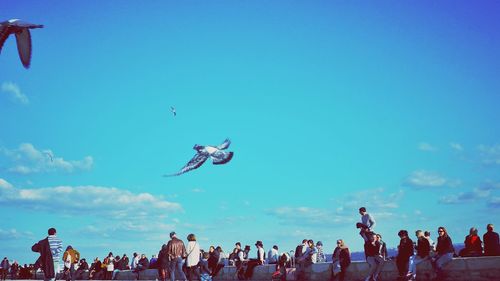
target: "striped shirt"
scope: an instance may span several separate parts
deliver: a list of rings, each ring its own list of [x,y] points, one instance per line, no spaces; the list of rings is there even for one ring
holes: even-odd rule
[[[54,261],[58,261],[62,258],[62,254],[63,250],[62,243],[61,239],[60,239],[54,235],[49,235],[48,238],[49,243],[52,255],[52,257]]]

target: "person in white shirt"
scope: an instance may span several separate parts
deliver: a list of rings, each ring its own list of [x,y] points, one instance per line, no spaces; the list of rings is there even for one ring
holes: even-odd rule
[[[279,256],[278,247],[279,246],[275,245],[269,250],[268,255],[268,264],[277,264],[279,259]]]
[[[200,258],[200,247],[197,241],[196,240],[196,236],[193,234],[189,234],[187,237],[188,242],[186,251],[187,253],[186,263],[187,269],[187,277],[189,281],[193,281],[193,276],[197,279],[199,279],[198,262],[199,264]]]

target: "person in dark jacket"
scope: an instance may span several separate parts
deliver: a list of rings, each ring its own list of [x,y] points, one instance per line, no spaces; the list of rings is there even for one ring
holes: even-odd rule
[[[334,251],[332,257],[332,276],[331,280],[334,281],[338,278],[339,281],[344,281],[346,271],[349,266],[351,262],[351,259],[349,250],[342,239],[338,239],[337,242],[337,246]]]
[[[89,270],[89,266],[84,257],[83,259],[81,259],[78,265],[78,268],[75,273],[75,279],[78,280],[82,280],[83,278],[83,273],[88,270]]]
[[[213,274],[216,270],[220,255],[219,251],[216,250],[214,246],[210,246],[209,251],[208,266],[211,272],[211,274],[209,274],[213,277],[214,276]]]
[[[397,233],[400,238],[400,243],[398,247],[398,253],[396,263],[398,270],[399,275],[399,279],[402,280],[408,276],[406,275],[411,275],[408,270],[409,260],[412,255],[413,257],[413,242],[408,236],[408,232],[405,230],[401,230]]]
[[[40,256],[36,263],[43,270],[44,274],[45,280],[55,281],[56,272],[54,271],[57,269],[58,263],[53,260],[52,254],[50,246],[48,237],[41,240],[37,243],[32,246],[32,251],[40,253]],[[52,228],[49,231],[49,235],[54,235],[56,230]]]
[[[433,259],[432,265],[436,273],[436,279],[439,280],[443,279],[443,267],[451,261],[453,257],[455,251],[453,246],[452,241],[444,227],[438,227],[438,235],[436,250],[436,255]]]
[[[158,262],[157,260],[158,268],[158,274],[160,278],[160,281],[166,281],[168,273],[169,264],[167,246],[166,244],[163,244],[161,249],[158,254]]]
[[[187,279],[183,271],[182,267],[184,258],[187,257],[187,254],[185,246],[182,240],[178,239],[175,232],[171,232],[170,235],[171,240],[167,244],[167,250],[169,258],[169,269],[171,281],[180,280],[185,280]],[[177,273],[181,276],[177,276],[177,280],[175,274]]]
[[[96,280],[101,280],[104,276],[104,271],[102,267],[102,262],[98,259],[100,258],[96,257],[90,268],[89,277],[89,279]]]
[[[382,266],[384,262],[381,251],[382,248],[380,243],[377,241],[375,233],[371,233],[367,236],[369,240],[365,242],[364,247],[366,259],[369,266],[369,271],[366,280],[378,280],[378,276],[382,270]]]
[[[412,279],[416,281],[416,266],[420,263],[424,261],[429,259],[430,255],[431,247],[429,240],[425,237],[424,232],[421,230],[417,230],[416,232],[417,242],[416,249],[416,253],[417,254],[410,257],[409,266],[409,271],[412,275]]]
[[[465,248],[461,250],[459,255],[465,257],[474,257],[481,256],[483,251],[482,244],[482,242],[479,236],[478,237],[478,232],[477,228],[473,227],[470,230],[470,234],[466,236],[464,242]]]
[[[139,279],[139,276],[140,272],[145,270],[149,268],[149,264],[150,264],[148,259],[145,254],[142,254],[140,260],[139,258],[139,262],[137,266],[133,271],[133,272],[137,274],[137,279]]]
[[[484,255],[487,256],[496,256],[500,255],[500,249],[499,234],[495,232],[494,233],[494,228],[493,224],[488,224],[487,227],[487,232],[483,235],[484,249]]]

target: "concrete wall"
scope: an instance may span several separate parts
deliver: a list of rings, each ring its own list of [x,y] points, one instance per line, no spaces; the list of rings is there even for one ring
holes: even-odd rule
[[[446,280],[461,281],[500,281],[500,256],[496,257],[458,258],[453,259],[445,268]],[[310,281],[322,281],[329,280],[331,276],[331,263],[321,263],[312,265],[312,270],[308,274]],[[368,270],[368,264],[365,262],[353,262],[349,268],[345,280],[360,281],[366,278]],[[115,279],[122,280],[134,280],[138,277],[139,280],[156,280],[158,276],[157,270],[150,269],[142,272],[138,275],[129,271],[123,271],[118,273]],[[275,265],[263,265],[255,268],[252,280],[257,281],[271,280],[271,276],[275,269]],[[384,266],[380,276],[380,280],[396,280],[398,275],[396,266],[394,261],[387,261]],[[430,262],[425,262],[418,265],[417,270],[417,280],[431,280],[434,276]],[[229,265],[221,270],[218,277],[213,281],[236,280],[235,276],[236,268]],[[295,280],[295,269],[290,269],[286,280]],[[43,274],[37,273],[37,279],[43,279]],[[83,278],[88,277],[88,272]]]

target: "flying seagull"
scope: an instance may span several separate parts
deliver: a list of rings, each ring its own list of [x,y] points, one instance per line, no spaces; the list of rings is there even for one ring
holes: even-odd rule
[[[176,115],[176,110],[172,105],[170,108],[172,113],[175,118]]]
[[[53,161],[53,157],[52,153],[48,152],[44,152],[45,155],[46,153],[47,157],[48,155],[52,163]]]
[[[22,21],[18,19],[12,19],[0,23],[0,52],[1,52],[3,45],[7,39],[11,34],[15,34],[19,56],[24,67],[27,69],[29,68],[31,60],[32,46],[31,41],[31,37],[29,29],[40,28],[44,25],[33,24]]]
[[[168,175],[163,175],[167,177],[172,176],[177,176],[187,172],[198,168],[210,157],[214,165],[219,165],[227,163],[231,160],[233,156],[233,152],[225,151],[231,143],[229,139],[226,139],[221,145],[217,146],[204,146],[196,144],[193,148],[197,152],[193,158],[177,173]]]

